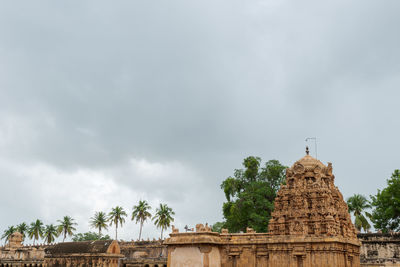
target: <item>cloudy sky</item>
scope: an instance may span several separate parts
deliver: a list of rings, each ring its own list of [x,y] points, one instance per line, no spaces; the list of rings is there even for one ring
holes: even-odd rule
[[[177,227],[222,220],[221,206],[225,198],[219,184],[236,169],[240,168],[243,158],[250,155],[260,156],[264,160],[277,159],[288,166],[304,155],[305,138],[316,136],[318,141],[318,158],[324,162],[332,162],[337,184],[346,198],[357,192],[369,196],[383,186],[395,168],[400,168],[399,156],[400,40],[399,0],[351,1],[228,0],[92,1],[10,1],[0,2],[0,233],[8,226],[41,218],[45,224],[54,223],[65,215],[73,216],[79,224],[78,231],[89,231],[88,221],[95,211],[108,211],[117,204],[129,211],[141,199],[147,199],[153,207],[165,202],[175,210]],[[139,227],[128,219],[119,236],[126,240],[137,239]],[[159,231],[149,223],[144,227],[144,238],[159,237]]]

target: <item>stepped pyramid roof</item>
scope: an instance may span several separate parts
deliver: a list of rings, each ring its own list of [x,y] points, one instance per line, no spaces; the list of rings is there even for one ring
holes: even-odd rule
[[[282,185],[275,200],[275,208],[269,224],[269,231],[271,235],[291,235],[314,236],[325,236],[351,238],[356,238],[356,230],[351,220],[347,205],[342,195],[339,190],[334,184],[334,176],[332,172],[332,163],[325,165],[317,159],[310,156],[307,148],[307,155],[294,163],[286,172],[286,184]]]

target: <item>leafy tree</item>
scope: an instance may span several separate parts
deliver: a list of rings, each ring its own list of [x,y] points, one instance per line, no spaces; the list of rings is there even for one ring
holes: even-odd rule
[[[93,232],[84,232],[86,233],[82,233],[74,234],[74,235],[72,238],[72,239],[74,242],[83,241],[102,240],[109,240],[111,239],[109,235],[107,235],[103,236],[97,233]]]
[[[48,225],[46,225],[45,229],[44,227],[44,232],[43,236],[46,243],[47,242],[49,244],[53,242],[54,242],[55,238],[59,236],[60,232],[58,231],[57,227],[52,224]]]
[[[27,234],[29,229],[28,225],[24,222],[22,223],[18,225],[17,224],[16,231],[17,231],[23,235],[23,238],[25,238],[26,234]]]
[[[74,219],[69,216],[65,216],[64,215],[63,220],[60,220],[56,221],[60,224],[57,227],[58,231],[63,234],[63,241],[64,243],[66,238],[68,234],[68,236],[72,236],[73,235],[73,231],[74,231],[77,229],[73,226],[78,224],[74,222]]]
[[[224,191],[227,201],[223,205],[223,214],[226,221],[224,225],[232,232],[244,231],[248,226],[259,232],[267,232],[269,220],[274,206],[274,201],[281,184],[285,182],[285,171],[287,167],[282,165],[278,160],[271,160],[265,163],[264,167],[260,168],[261,164],[261,158],[250,156],[243,160],[244,169],[235,169],[233,177],[226,178],[222,183],[221,187]]]
[[[30,239],[33,239],[33,245],[35,245],[35,241],[42,237],[43,237],[43,223],[41,220],[37,219],[36,221],[31,223],[28,231],[28,235]]]
[[[217,222],[213,224],[212,227],[212,231],[215,232],[221,233],[222,228],[223,228],[225,223],[223,222]]]
[[[144,200],[140,200],[138,204],[133,207],[133,210],[131,220],[136,220],[136,223],[140,222],[140,228],[139,237],[139,241],[141,238],[142,228],[145,221],[149,218],[151,218],[151,214],[149,211],[151,208],[149,204]]]
[[[175,214],[172,209],[165,204],[160,204],[159,208],[156,209],[156,212],[153,218],[154,222],[154,224],[158,227],[156,228],[161,228],[161,239],[163,239],[163,231],[167,229],[174,220],[175,219],[171,216],[175,215]]]
[[[363,228],[365,232],[369,230],[371,226],[366,218],[363,213],[364,212],[365,214],[367,217],[371,217],[371,215],[363,210],[370,208],[371,207],[368,201],[364,196],[359,194],[356,194],[351,197],[347,199],[347,203],[349,210],[349,212],[353,214],[355,218],[354,225],[360,232]]]
[[[94,216],[91,218],[90,225],[93,229],[94,228],[98,229],[98,235],[101,236],[101,231],[102,229],[106,229],[108,228],[107,223],[107,217],[106,213],[102,212],[96,212]]]
[[[11,235],[15,232],[16,232],[16,228],[13,226],[9,226],[4,232],[2,236],[1,235],[1,239],[5,239],[6,243],[8,241]]]
[[[385,233],[389,231],[400,231],[400,170],[396,169],[393,173],[390,179],[387,180],[387,187],[380,191],[379,189],[375,196],[371,196],[371,204],[373,208],[371,220],[373,222],[375,229],[378,229]]]
[[[108,215],[108,221],[110,222],[110,226],[115,225],[115,240],[117,240],[118,224],[120,224],[121,228],[124,222],[125,224],[125,218],[123,218],[127,216],[127,214],[122,207],[118,206],[114,207],[116,208],[112,208],[112,210]]]

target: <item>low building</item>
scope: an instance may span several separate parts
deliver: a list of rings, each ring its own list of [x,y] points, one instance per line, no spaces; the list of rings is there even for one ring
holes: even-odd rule
[[[43,267],[60,267],[89,266],[97,266],[118,267],[121,259],[124,257],[120,252],[120,248],[118,242],[114,240],[99,240],[95,241],[69,242],[58,243],[45,249],[45,254]]]

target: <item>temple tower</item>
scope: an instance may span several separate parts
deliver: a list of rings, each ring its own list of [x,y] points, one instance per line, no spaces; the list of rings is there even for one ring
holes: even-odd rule
[[[326,167],[323,163],[309,155],[307,149],[307,155],[294,163],[292,167],[287,169],[286,174],[286,185],[283,185],[279,191],[275,200],[275,208],[269,224],[269,232],[273,235],[314,236],[341,237],[352,239],[356,239],[356,230],[351,220],[347,205],[344,200],[342,195],[338,189],[334,184],[334,176],[332,172],[332,165],[330,162]]]

